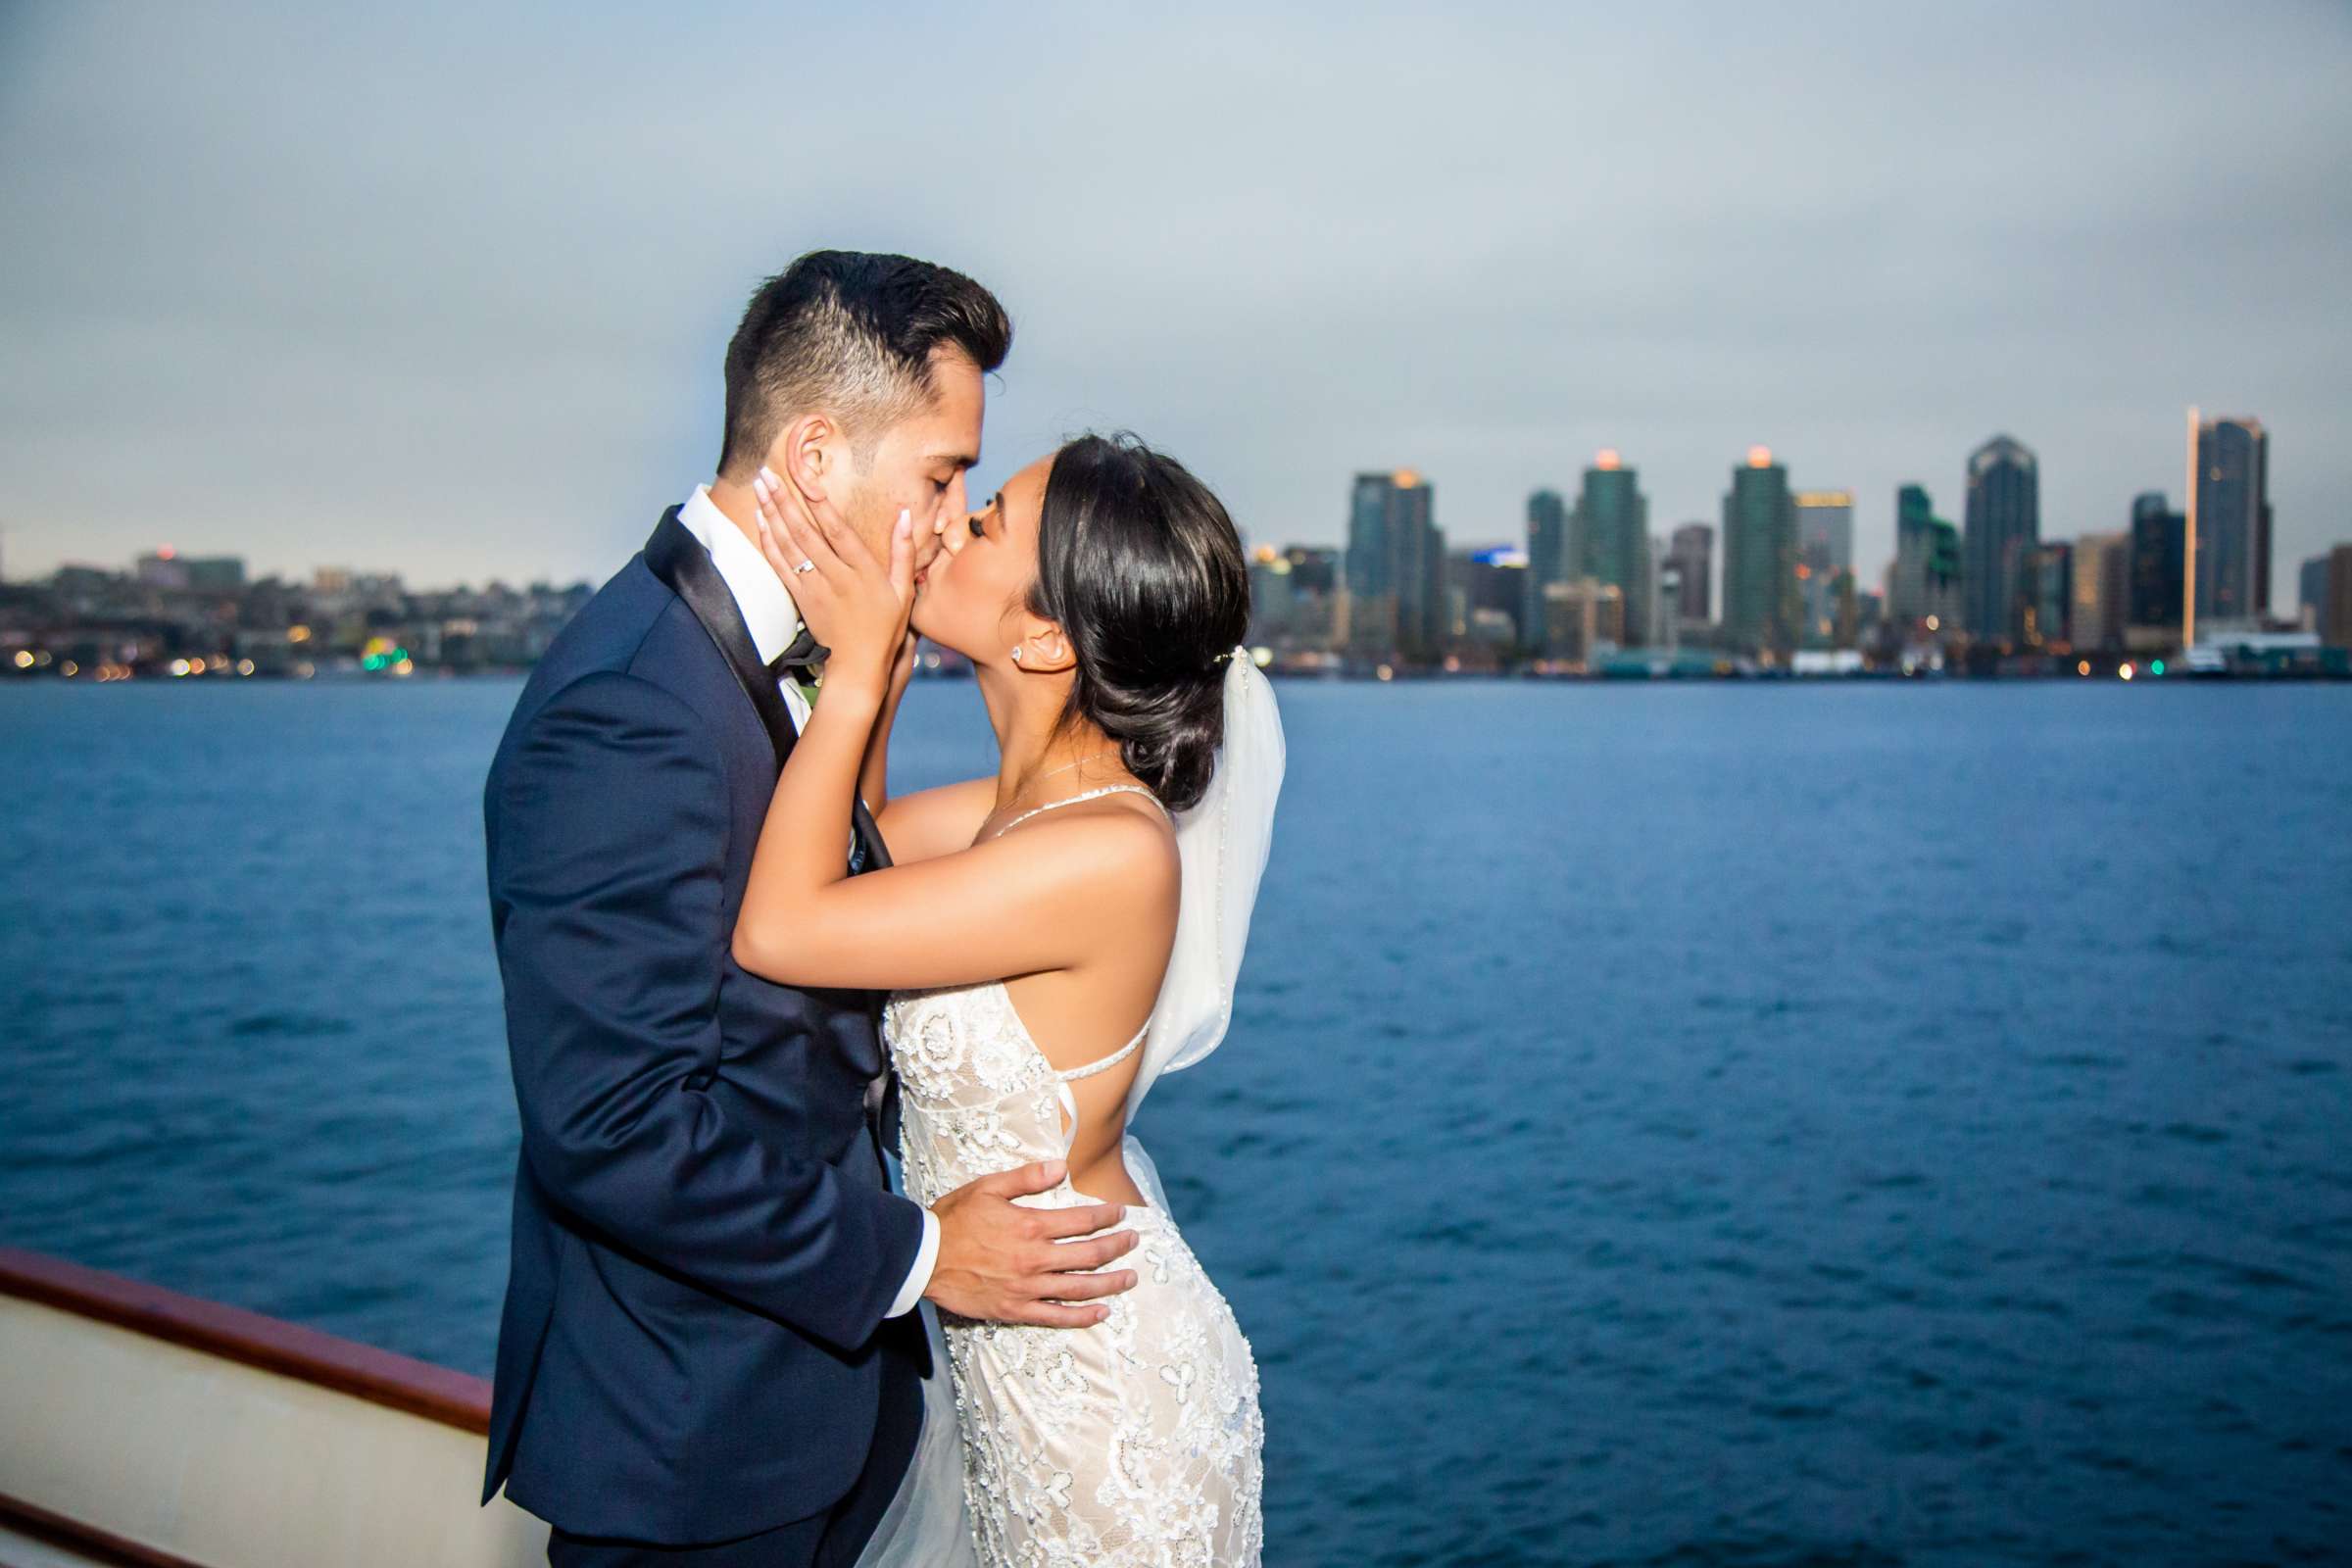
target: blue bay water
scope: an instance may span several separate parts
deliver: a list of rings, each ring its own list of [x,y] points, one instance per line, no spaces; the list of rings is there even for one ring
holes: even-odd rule
[[[2352,688],[2063,685],[1629,687],[1466,684],[1281,686],[1293,765],[1233,1038],[1214,1058],[1158,1086],[1143,1123],[1187,1232],[1257,1348],[1267,1411],[1271,1564],[2131,1564],[2352,1561]],[[0,1015],[10,1106],[0,1141],[0,1238],[482,1373],[493,1346],[515,1131],[480,875],[479,786],[514,682],[0,688],[13,803],[0,847]],[[918,685],[904,722],[903,786],[987,768],[988,735],[968,684]]]

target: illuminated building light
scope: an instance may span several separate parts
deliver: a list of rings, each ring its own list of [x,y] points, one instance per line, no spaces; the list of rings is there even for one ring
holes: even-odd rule
[[[1595,468],[1605,471],[1612,471],[1621,467],[1621,458],[1619,452],[1611,447],[1598,450],[1595,460]]]
[[[2087,676],[2091,673],[2091,665],[2087,660],[2079,661],[2078,670],[2079,675]]]
[[[1392,482],[1396,488],[1403,489],[1415,488],[1422,482],[1417,470],[1406,468],[1397,470],[1392,476]]]
[[[2118,667],[2118,674],[2121,679],[2128,681],[2133,679],[2134,671],[2132,664],[2129,662],[2125,662]]]
[[[14,662],[19,669],[31,668],[35,661],[31,652],[27,650],[19,650],[14,657]]]
[[[1756,445],[1748,449],[1746,461],[1748,467],[1763,468],[1771,466],[1773,462],[1771,451],[1768,446]]]
[[[77,675],[79,666],[74,661],[66,661],[63,664],[61,670],[62,675],[69,679]]]
[[[241,676],[250,676],[254,674],[256,666],[253,661],[249,659],[240,659],[235,665],[237,673]]]
[[[169,667],[172,674],[175,677],[185,676],[189,671],[189,662],[184,659],[179,659],[172,662]]]
[[[2156,676],[2164,676],[2166,668],[2165,662],[2161,660],[2151,661],[2150,673]]]

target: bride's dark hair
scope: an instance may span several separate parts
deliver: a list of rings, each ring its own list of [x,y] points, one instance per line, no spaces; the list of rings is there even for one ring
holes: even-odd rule
[[[1076,672],[1061,722],[1090,719],[1121,746],[1123,763],[1173,812],[1197,804],[1207,787],[1222,739],[1224,657],[1247,637],[1250,614],[1249,575],[1238,532],[1218,498],[1179,463],[1124,432],[1077,437],[1055,453],[1043,497],[1037,539],[1038,569],[1028,608],[1061,626],[1073,649]]]

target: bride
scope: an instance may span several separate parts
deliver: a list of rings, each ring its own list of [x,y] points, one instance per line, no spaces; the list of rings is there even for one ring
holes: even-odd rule
[[[734,933],[737,962],[780,983],[888,990],[882,1031],[902,1087],[902,1152],[907,1195],[927,1206],[975,1176],[1058,1159],[1065,1175],[1031,1204],[1123,1203],[1139,1239],[1118,1273],[1135,1288],[1064,1307],[1066,1328],[939,1317],[953,1386],[954,1419],[934,1395],[916,1466],[860,1563],[898,1568],[976,1559],[988,1568],[1115,1568],[1127,1564],[1257,1564],[1261,1551],[1261,1418],[1255,1364],[1232,1313],[1169,1216],[1164,1189],[1126,1126],[1154,1077],[1204,1056],[1223,1036],[1283,767],[1283,738],[1270,688],[1247,656],[1248,574],[1237,532],[1220,502],[1182,466],[1131,439],[1083,436],[1020,471],[978,513],[942,515],[923,570],[904,514],[882,564],[850,531],[823,529],[790,485],[757,484],[763,548],[828,654],[815,706],[777,783]],[[888,799],[883,766],[893,716],[911,670],[916,633],[969,658],[1001,750],[997,775]],[[893,865],[847,877],[842,851],[860,793],[877,820]]]

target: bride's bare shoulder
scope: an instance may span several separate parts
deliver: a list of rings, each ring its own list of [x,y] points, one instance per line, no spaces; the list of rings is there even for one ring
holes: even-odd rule
[[[1081,878],[1141,895],[1148,906],[1159,891],[1173,891],[1180,867],[1171,818],[1146,791],[1124,789],[1102,792],[1089,799],[1067,801],[1017,819],[994,835],[1000,841],[1025,839],[1034,854],[1066,861]]]
[[[894,863],[904,864],[956,853],[968,847],[994,808],[997,782],[993,775],[931,788],[888,801],[875,820]]]

